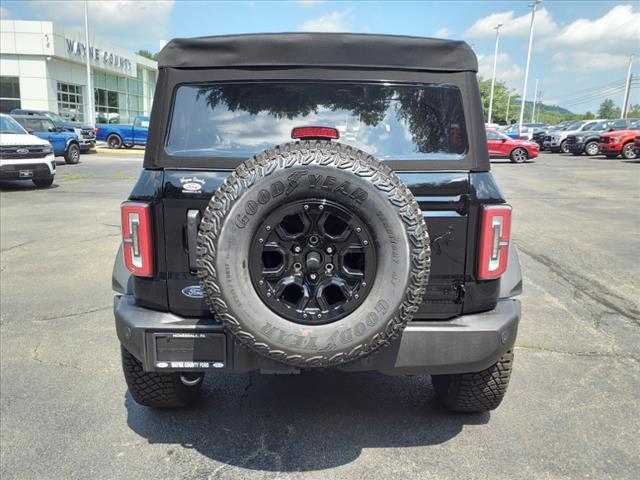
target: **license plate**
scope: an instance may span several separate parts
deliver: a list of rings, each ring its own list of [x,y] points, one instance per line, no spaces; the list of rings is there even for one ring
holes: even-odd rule
[[[32,178],[33,176],[33,171],[31,170],[20,170],[19,173],[19,178]]]
[[[154,360],[156,368],[185,370],[192,369],[211,369],[224,368],[226,361],[226,344],[225,335],[221,333],[179,333],[153,333],[155,356]]]

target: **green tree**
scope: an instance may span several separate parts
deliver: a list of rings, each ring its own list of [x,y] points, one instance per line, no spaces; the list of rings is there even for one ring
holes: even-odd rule
[[[640,104],[636,104],[634,105],[630,105],[627,115],[627,117],[634,118],[640,118]]]
[[[620,117],[621,109],[615,105],[612,99],[605,99],[601,104],[599,108],[598,113],[599,118],[611,119]]]
[[[497,123],[502,121],[506,121],[507,105],[509,98],[509,89],[503,81],[496,80],[494,88],[494,97],[492,111],[492,122]],[[480,76],[478,80],[485,120],[488,120],[488,113],[490,97],[491,79],[484,79]],[[520,97],[512,93],[510,100],[509,116],[511,120],[516,117],[519,111],[516,106],[516,101]]]
[[[584,114],[583,119],[586,120],[590,120],[595,118],[595,116],[592,112],[588,111]]]
[[[141,56],[149,59],[154,61],[158,61],[159,56],[159,52],[157,53],[152,53],[147,50],[138,50],[136,53]]]

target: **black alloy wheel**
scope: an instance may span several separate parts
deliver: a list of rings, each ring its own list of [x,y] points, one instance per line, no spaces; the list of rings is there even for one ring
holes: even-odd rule
[[[259,296],[270,309],[292,322],[308,325],[317,325],[337,321],[355,310],[366,297],[375,277],[377,264],[374,238],[366,224],[355,214],[337,203],[324,199],[309,199],[284,205],[271,212],[256,231],[252,242],[249,268],[252,282]]]

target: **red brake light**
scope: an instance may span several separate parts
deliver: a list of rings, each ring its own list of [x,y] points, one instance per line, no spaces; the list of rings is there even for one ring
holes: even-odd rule
[[[150,277],[154,274],[150,205],[145,203],[135,202],[126,202],[121,205],[121,216],[122,228],[123,248],[125,263],[127,267],[134,275]]]
[[[337,129],[329,127],[319,127],[311,126],[309,127],[296,127],[292,129],[291,136],[292,139],[306,139],[310,138],[327,139],[339,139],[339,132]]]
[[[512,210],[510,206],[502,204],[503,205],[487,205],[482,207],[481,212],[481,226],[478,261],[478,269],[477,276],[479,280],[484,280],[495,279],[499,277],[505,272],[507,265],[511,225],[511,214]]]
[[[95,133],[96,137],[98,135],[100,130],[99,128],[95,128]]]

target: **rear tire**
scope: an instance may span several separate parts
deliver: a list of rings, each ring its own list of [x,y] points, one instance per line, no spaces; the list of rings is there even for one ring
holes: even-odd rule
[[[48,187],[52,185],[54,180],[54,176],[50,176],[52,177],[38,179],[34,179],[32,180],[36,187],[40,188],[44,188]]]
[[[122,147],[123,143],[122,139],[117,135],[116,134],[112,134],[107,137],[107,143],[110,149],[119,149]]]
[[[598,154],[599,150],[598,142],[592,141],[594,142],[588,142],[585,146],[584,150],[585,150],[586,155],[590,156],[594,156]]]
[[[563,153],[569,153],[568,145],[567,144],[566,140],[565,140],[561,142],[560,147],[560,152]]]
[[[523,148],[515,148],[510,154],[510,161],[513,163],[525,163],[528,159],[528,155],[527,151]]]
[[[78,164],[80,160],[80,147],[76,144],[71,144],[65,153],[65,156],[64,156],[66,164]]]
[[[136,402],[144,406],[159,408],[179,408],[187,406],[197,398],[202,382],[202,378],[194,385],[187,386],[181,380],[181,373],[175,372],[168,373],[150,372],[145,372],[141,363],[121,345],[123,371],[129,391]]]
[[[482,371],[473,373],[442,375],[432,375],[432,383],[438,400],[449,410],[457,412],[472,412],[479,413],[489,411],[498,407],[505,396],[511,373],[513,362],[513,352],[508,350],[497,363]]]

